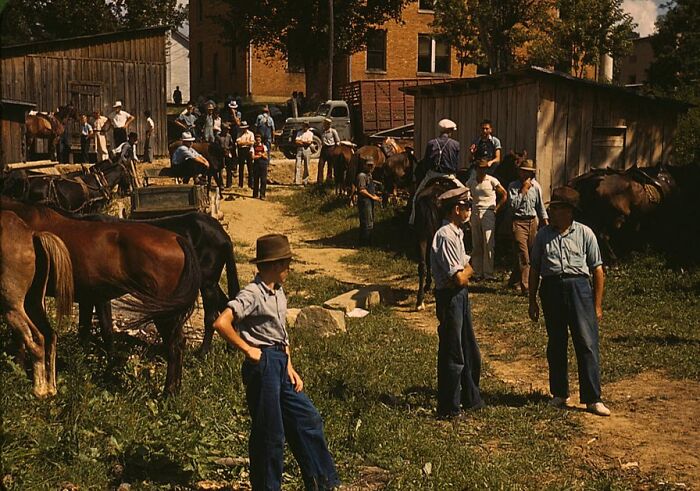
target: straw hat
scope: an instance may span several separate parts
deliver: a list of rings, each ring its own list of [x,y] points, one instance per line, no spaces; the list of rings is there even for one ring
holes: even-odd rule
[[[532,172],[536,172],[535,162],[531,159],[526,159],[520,164],[519,169],[520,170],[528,171]]]
[[[238,107],[238,105],[236,101],[235,100],[231,100],[233,101],[229,102],[228,107],[234,109]]]
[[[182,141],[185,142],[190,142],[195,141],[195,139],[190,132],[183,132],[181,138]]]
[[[240,126],[238,127],[241,129],[246,129],[250,127],[246,121],[242,121]]]
[[[292,258],[292,253],[288,239],[285,235],[277,234],[268,234],[258,238],[256,242],[256,257],[250,260],[251,263],[258,263],[269,262]]]
[[[113,108],[122,107],[122,102],[119,100],[118,100],[113,104]]]

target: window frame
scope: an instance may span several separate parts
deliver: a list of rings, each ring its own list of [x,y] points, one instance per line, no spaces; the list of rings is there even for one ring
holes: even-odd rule
[[[367,72],[378,73],[386,73],[387,69],[387,49],[388,33],[386,29],[371,29],[368,33],[367,45],[366,50],[366,58],[365,69]],[[370,50],[369,39],[370,34],[376,34],[380,32],[383,36],[383,48],[381,52],[382,63],[382,67],[370,67],[370,51],[373,53],[379,53],[379,50]]]
[[[418,0],[418,12],[421,13],[429,13],[434,14],[435,10],[435,0]],[[429,2],[432,4],[431,8],[426,8],[420,5],[424,2]]]
[[[451,75],[452,63],[451,45],[443,41],[438,41],[435,36],[428,34],[420,34],[419,32],[417,40],[417,74],[438,75]],[[447,47],[448,71],[436,71],[436,49],[438,43],[445,43]],[[421,38],[426,38],[430,40],[430,70],[428,71],[420,69],[420,62],[421,58],[420,51]]]

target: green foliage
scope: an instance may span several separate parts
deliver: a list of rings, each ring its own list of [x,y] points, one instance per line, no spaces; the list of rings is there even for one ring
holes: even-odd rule
[[[479,32],[473,17],[471,3],[464,0],[435,0],[435,17],[431,26],[439,39],[450,43],[451,48],[455,50],[457,58],[460,64],[460,76],[463,75],[464,66],[469,64],[484,65],[486,61],[486,57],[481,48],[478,36]]]
[[[109,0],[96,2],[92,0],[44,0],[32,1],[10,0],[0,16],[0,24],[2,28],[1,41],[3,45],[58,39],[68,37],[97,34],[116,31],[122,29],[135,29],[162,25],[175,28],[181,25],[187,19],[187,7],[179,5],[177,0]]]
[[[634,30],[637,26],[630,15],[622,8],[622,0],[558,0],[561,22],[558,38],[562,49],[562,62],[574,69],[577,76],[582,77],[586,66],[596,65],[602,54],[609,54],[616,59],[620,59],[630,52],[632,45],[631,41],[635,36]]]

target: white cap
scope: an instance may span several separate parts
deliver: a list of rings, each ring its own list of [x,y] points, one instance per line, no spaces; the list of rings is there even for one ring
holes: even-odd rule
[[[122,106],[122,102],[118,100],[114,103],[113,108],[120,107]]]
[[[458,128],[457,127],[456,123],[449,119],[443,119],[438,122],[439,129],[444,130],[455,130]]]
[[[183,142],[186,142],[195,141],[195,139],[190,132],[183,132],[181,138]]]
[[[229,108],[234,108],[234,109],[238,107],[237,102],[234,100],[232,100],[228,105]]]

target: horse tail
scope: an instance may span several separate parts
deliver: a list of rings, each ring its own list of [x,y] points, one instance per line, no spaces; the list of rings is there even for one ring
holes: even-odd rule
[[[229,299],[233,299],[240,291],[240,285],[238,277],[233,242],[229,241],[227,245],[226,258],[226,270],[228,290],[228,295]]]
[[[171,334],[176,335],[193,312],[201,283],[201,271],[194,248],[188,239],[177,235],[177,240],[184,254],[184,263],[178,284],[174,292],[166,298],[156,297],[149,291],[148,286],[131,284],[123,287],[132,298],[127,297],[120,299],[120,303],[124,304],[132,311],[138,314],[138,317],[127,324],[131,328],[141,327],[149,323],[170,322],[174,323],[175,329]]]
[[[46,232],[35,232],[34,237],[44,251],[48,259],[50,272],[46,279],[48,282],[48,276],[52,276],[55,293],[57,322],[59,325],[64,317],[70,317],[72,312],[74,293],[73,270],[69,252],[61,239],[52,233]]]

